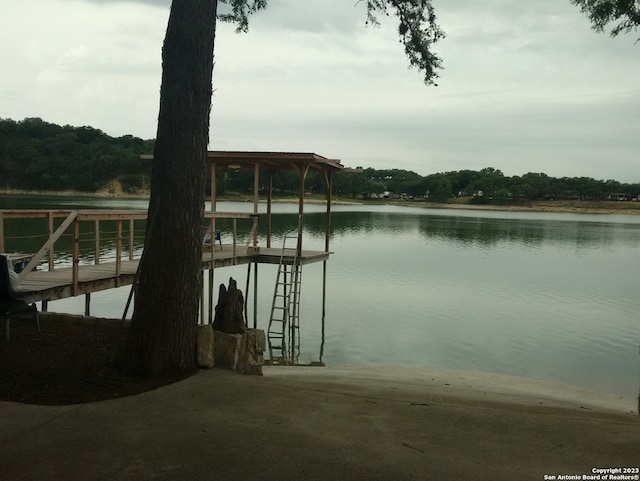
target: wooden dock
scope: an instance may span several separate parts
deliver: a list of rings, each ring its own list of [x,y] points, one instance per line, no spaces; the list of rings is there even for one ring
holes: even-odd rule
[[[22,243],[22,233],[31,229],[14,222],[27,222],[39,218],[47,241],[33,254],[10,254],[10,258],[16,258],[24,269],[19,272],[21,289],[26,293],[21,297],[27,302],[51,301],[129,285],[135,281],[141,250],[136,245],[134,221],[143,222],[146,218],[146,212],[109,210],[47,211],[0,211],[0,252],[4,252],[10,238]],[[257,215],[244,213],[226,213],[206,212],[204,221],[229,218],[232,222],[232,230],[224,235],[231,239],[231,243],[215,244],[213,251],[211,246],[203,246],[202,269],[210,271],[219,268],[253,263],[264,264],[279,264],[282,258],[284,263],[291,264],[295,258],[296,250],[278,248],[262,247],[257,244]],[[330,251],[301,250],[299,257],[300,265],[325,261],[329,258]],[[71,257],[54,255],[54,248],[67,231],[71,232]],[[103,242],[113,242],[115,259],[105,259],[100,247]],[[102,222],[116,222],[114,237],[106,240]],[[85,241],[93,246],[84,256],[80,254],[79,247],[83,233],[90,235]],[[246,243],[239,242],[238,222],[245,222]],[[3,221],[13,219],[13,228],[6,228]],[[48,258],[48,262],[41,262]]]
[[[50,301],[91,293],[132,284],[135,280],[139,259],[134,260],[121,260],[119,269],[120,273],[116,274],[116,262],[102,263],[98,265],[91,264],[78,266],[78,278],[74,288],[73,267],[59,267],[52,271],[42,270],[30,271],[21,282],[21,287],[28,291],[22,298],[27,302]],[[282,254],[282,249],[270,248],[261,248],[257,253],[250,247],[237,247],[234,255],[232,245],[223,244],[222,249],[216,248],[213,260],[210,251],[203,252],[202,270],[254,263],[267,264],[279,264]],[[300,259],[301,265],[324,261],[329,258],[329,252],[303,250]],[[288,248],[283,259],[285,263],[292,263],[296,251]]]

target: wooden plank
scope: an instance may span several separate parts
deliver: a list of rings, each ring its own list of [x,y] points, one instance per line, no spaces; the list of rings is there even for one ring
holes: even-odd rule
[[[23,287],[31,292],[22,298],[29,302],[46,300],[56,300],[133,284],[139,260],[120,260],[120,275],[115,275],[115,262],[110,262],[97,265],[93,264],[77,264],[77,276],[74,280],[74,267],[65,267],[50,271],[32,271],[20,282]],[[244,265],[253,262],[278,265],[283,249],[275,248],[262,248],[259,254],[248,254],[246,248],[239,248],[235,256],[232,253],[231,245],[226,244],[221,252],[217,250],[215,259],[211,259],[210,253],[203,252],[202,261],[202,268],[207,269],[213,267],[218,268],[239,265]],[[328,259],[330,252],[304,250],[300,259],[301,264],[306,264],[323,261]],[[285,262],[292,264],[295,254],[295,249],[289,249],[285,254]]]
[[[218,212],[204,211],[204,218],[217,219],[229,219],[250,218],[258,217],[258,213],[227,212]]]
[[[66,229],[77,217],[77,211],[72,211],[54,233],[34,256],[31,261],[19,275],[20,283],[24,279],[27,274],[33,270],[48,250],[63,233]]]
[[[46,218],[50,215],[57,217],[66,217],[73,211],[69,210],[2,210],[2,213],[5,218],[9,218],[16,219],[20,218],[24,219],[41,218]]]
[[[80,221],[95,220],[125,220],[134,219],[141,220],[147,218],[147,211],[137,210],[80,210],[78,213],[78,217]]]

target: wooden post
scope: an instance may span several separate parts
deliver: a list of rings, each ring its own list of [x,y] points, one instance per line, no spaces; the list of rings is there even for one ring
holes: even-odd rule
[[[72,269],[72,295],[75,296],[78,294],[79,270],[79,221],[76,214],[73,223],[73,251],[72,260],[73,264]]]
[[[86,293],[85,296],[85,316],[90,316],[90,305],[91,295],[90,293]]]
[[[120,287],[120,281],[122,258],[122,220],[117,220],[116,255],[116,269],[115,273],[116,279],[116,287]]]
[[[95,220],[94,221],[94,251],[95,265],[99,265],[100,263],[100,237],[99,220],[97,219]]]
[[[325,172],[325,178],[327,191],[326,192],[326,198],[327,202],[326,209],[326,219],[325,242],[325,252],[329,252],[330,237],[331,221],[331,214],[332,192],[332,172]]]
[[[254,206],[253,213],[257,215],[253,220],[253,246],[256,247],[257,245],[257,239],[258,235],[257,228],[258,217],[257,219],[259,200],[259,185],[260,163],[256,162],[254,170]],[[234,254],[235,257],[235,251]]]
[[[271,247],[272,221],[271,217],[272,211],[272,197],[273,171],[269,171],[268,176],[268,185],[267,208],[267,234],[266,247],[269,248]]]
[[[49,240],[53,234],[53,229],[54,225],[53,220],[53,214],[50,210],[47,216],[47,239]],[[48,267],[49,271],[54,271],[54,248],[53,243],[48,251]]]
[[[244,316],[247,327],[249,324],[248,310],[249,292],[249,288],[251,276],[251,261],[247,265],[247,274],[244,299],[244,307],[243,305],[244,312]]]
[[[5,248],[4,229],[4,217],[2,212],[0,210],[0,252],[6,252]]]
[[[206,323],[204,322],[205,316],[205,294],[204,275],[204,271],[200,270],[200,282],[201,286],[200,293],[200,324],[203,325]]]
[[[213,322],[214,302],[213,298],[214,294],[215,246],[215,237],[216,227],[215,220],[213,217],[210,221],[210,229],[212,238],[211,243],[211,266],[209,270],[208,283],[208,321],[211,325]],[[209,165],[211,184],[210,212],[216,212],[217,206],[217,169],[215,164],[212,160]]]
[[[210,212],[217,212],[217,169],[214,163],[212,161],[209,165],[210,170],[211,182],[211,189]],[[210,221],[210,227],[209,227],[212,238],[211,241],[211,251],[212,269],[214,268],[213,266],[214,262],[213,261],[215,257],[215,244],[216,222],[213,216]],[[210,290],[214,288],[211,285]]]
[[[236,235],[237,223],[237,219],[234,217],[232,220],[232,228],[233,248],[233,256],[236,257]],[[212,242],[212,249],[215,248],[215,242]]]
[[[258,262],[254,262],[254,283],[253,306],[253,328],[257,330],[257,305],[258,283]],[[247,323],[248,325],[248,320]]]
[[[297,257],[300,257],[302,250],[303,220],[304,205],[305,185],[305,179],[309,168],[309,164],[306,164],[300,168],[299,187],[300,191],[299,195],[298,216],[299,214],[298,225]]]
[[[133,262],[134,256],[134,242],[135,232],[134,227],[135,229],[134,219],[129,219],[129,260]]]

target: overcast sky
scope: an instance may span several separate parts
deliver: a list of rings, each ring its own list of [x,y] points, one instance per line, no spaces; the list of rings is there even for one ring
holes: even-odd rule
[[[408,169],[422,174],[493,166],[510,176],[540,171],[555,177],[570,176],[640,182],[640,47],[635,33],[614,38],[592,31],[587,18],[567,0],[433,0],[446,38],[435,47],[444,62],[437,88],[424,86],[422,73],[410,68],[398,41],[396,20],[384,18],[382,28],[365,27],[365,6],[355,0],[269,0],[269,8],[251,17],[249,34],[235,34],[232,25],[219,24],[216,41],[210,144],[212,150],[304,151],[340,159],[347,166]],[[144,138],[155,138],[161,73],[161,49],[169,12],[169,0],[22,0],[3,3],[0,19],[0,118],[40,117],[49,122],[99,128],[111,136],[130,134]]]

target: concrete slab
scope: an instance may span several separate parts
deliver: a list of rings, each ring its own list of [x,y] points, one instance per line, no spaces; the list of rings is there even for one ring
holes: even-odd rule
[[[564,395],[527,396],[526,379],[521,393],[515,378],[495,379],[487,385],[472,373],[393,370],[265,367],[265,377],[243,376],[220,369],[203,371],[187,380],[144,394],[111,401],[72,406],[48,407],[0,403],[0,472],[6,480],[276,480],[419,480],[467,479],[471,480],[544,479],[544,475],[590,474],[593,467],[638,466],[640,447],[640,416],[625,413],[631,402],[601,406],[599,396],[573,399]]]

